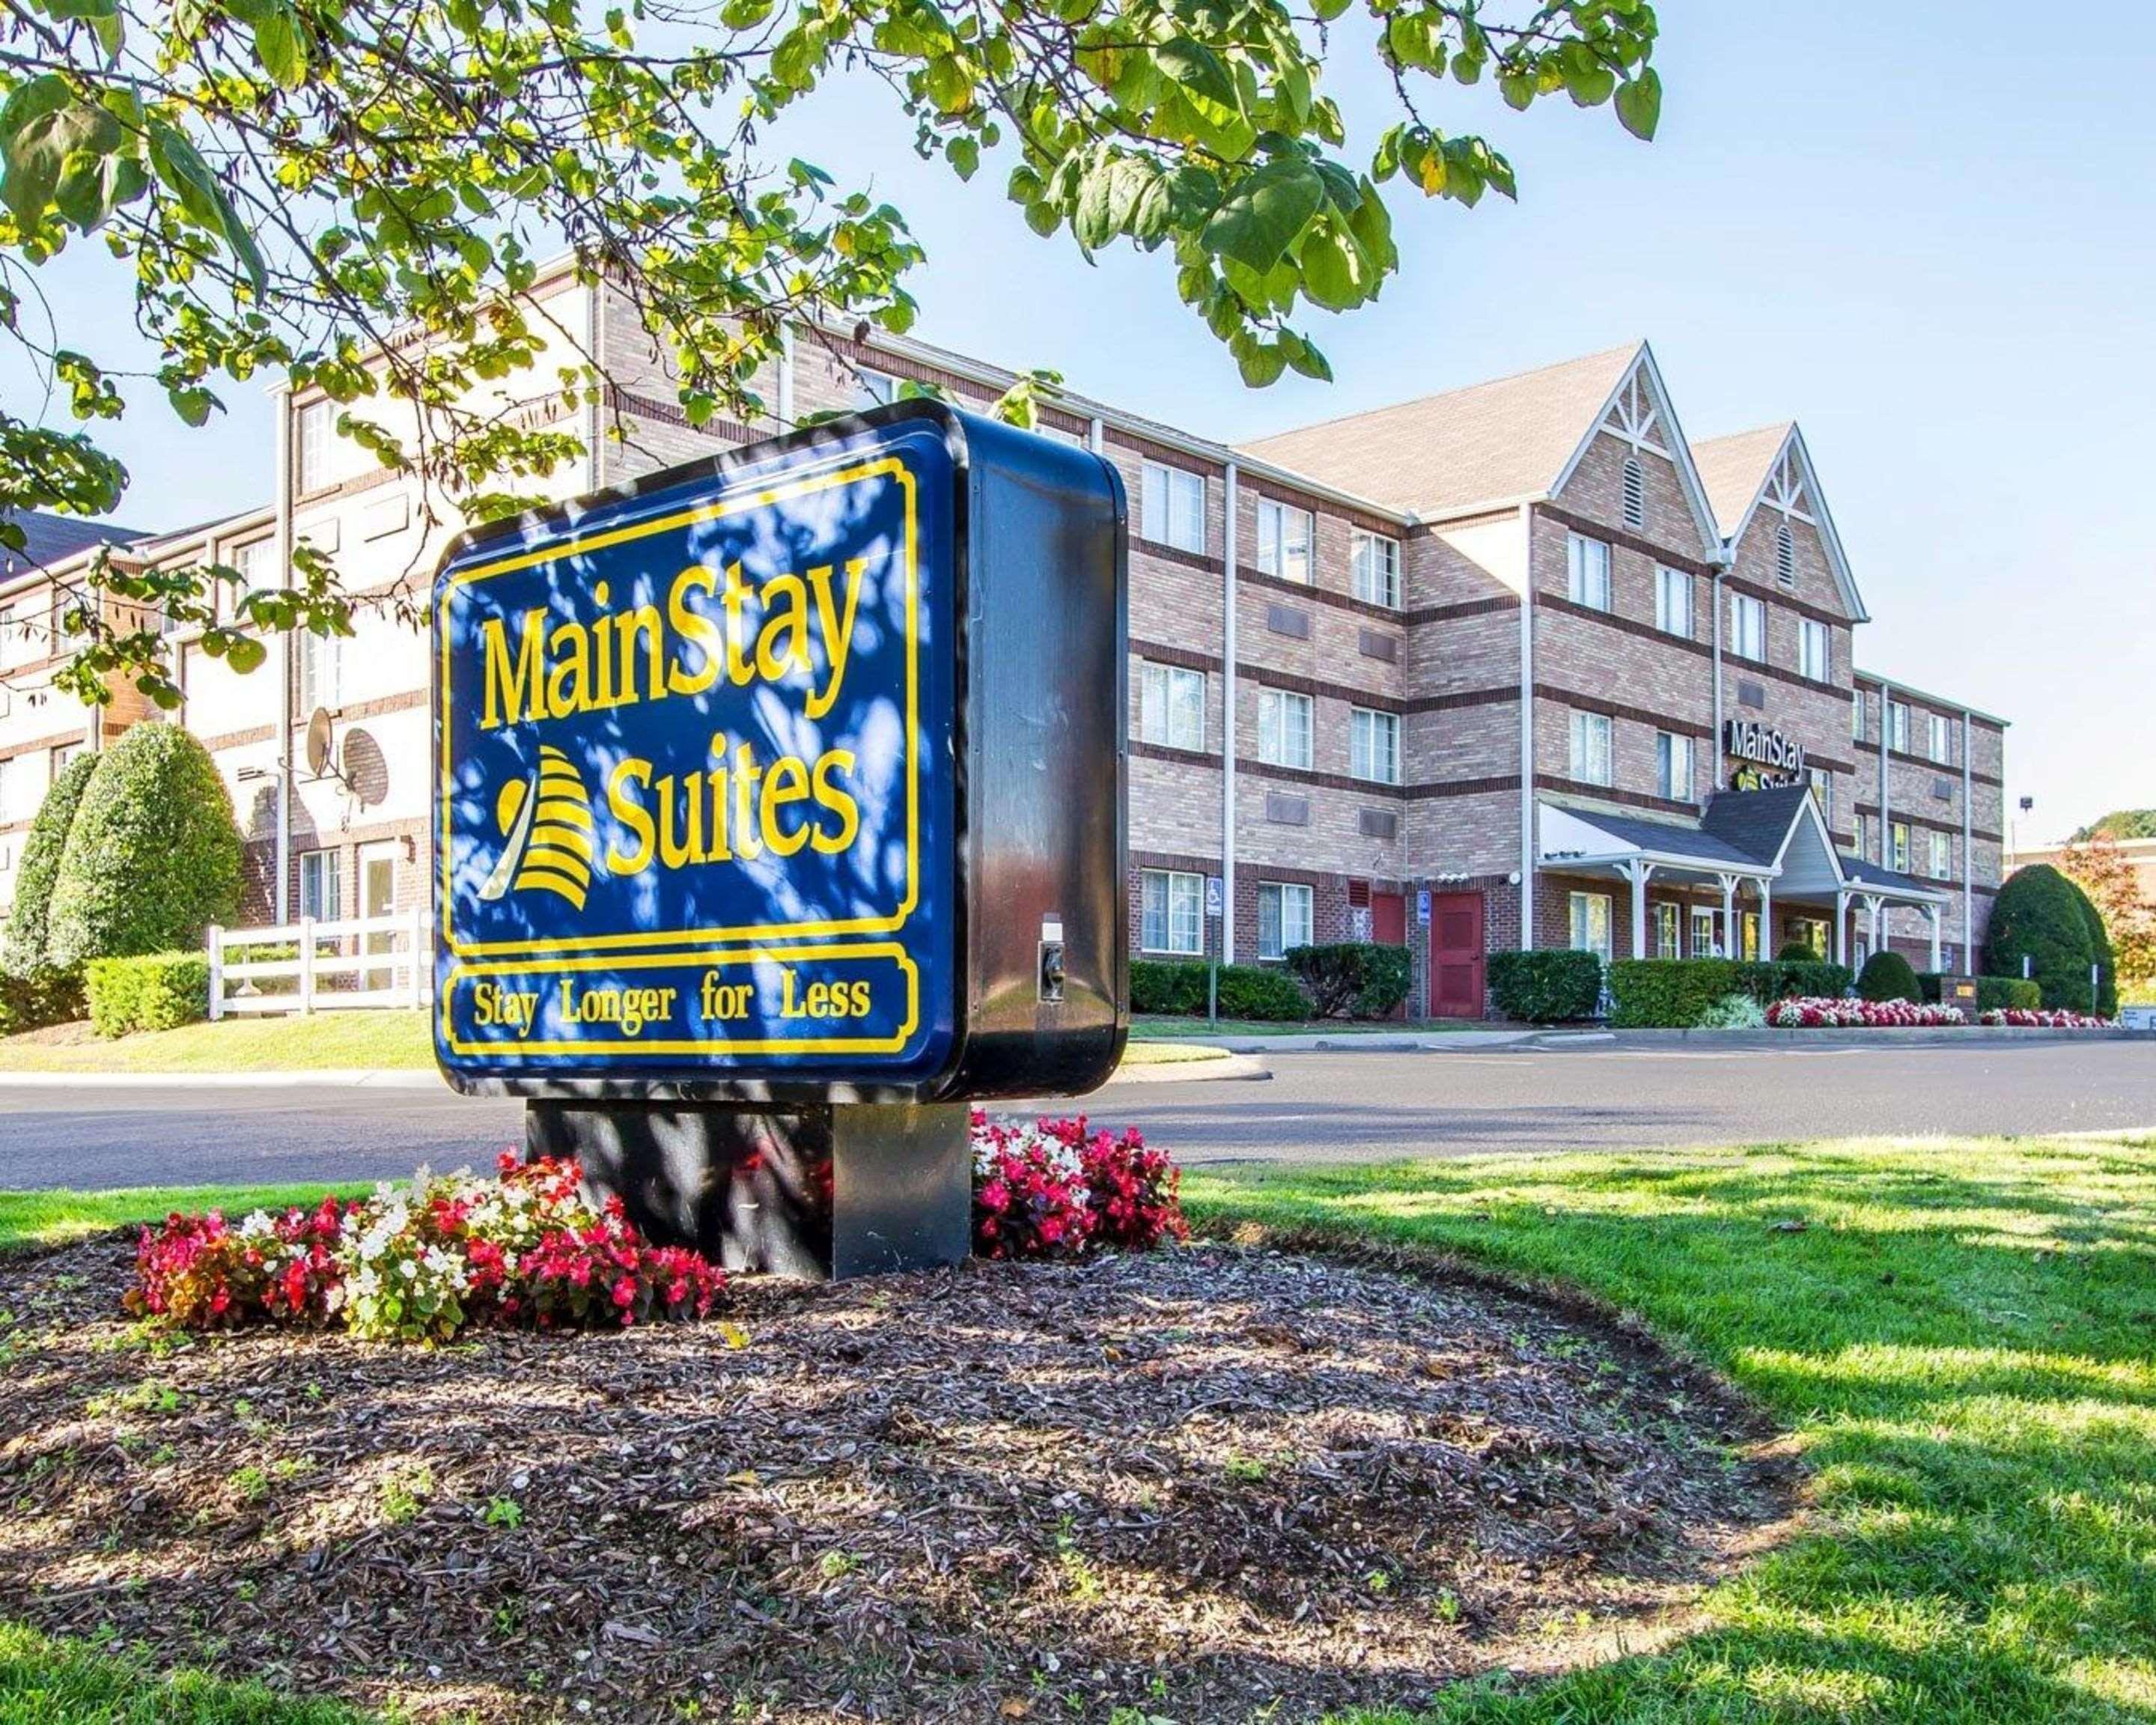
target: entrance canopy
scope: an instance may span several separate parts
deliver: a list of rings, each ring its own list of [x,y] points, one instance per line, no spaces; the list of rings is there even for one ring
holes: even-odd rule
[[[1881,912],[1891,904],[1917,908],[1929,917],[1934,969],[1938,966],[1939,923],[1948,894],[1916,879],[1837,852],[1815,798],[1805,785],[1717,792],[1702,816],[1693,820],[1625,815],[1545,799],[1538,806],[1538,858],[1542,867],[1568,873],[1607,874],[1631,886],[1632,956],[1646,957],[1646,888],[1653,879],[1717,887],[1722,898],[1722,950],[1735,952],[1734,917],[1738,891],[1748,886],[1758,900],[1762,931],[1771,931],[1774,898],[1832,911],[1835,958],[1844,959],[1847,910],[1854,903],[1871,912],[1871,945],[1878,945]]]

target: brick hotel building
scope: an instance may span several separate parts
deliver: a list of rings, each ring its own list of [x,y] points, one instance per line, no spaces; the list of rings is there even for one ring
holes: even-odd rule
[[[2004,720],[1854,665],[1865,604],[1801,434],[1791,424],[1690,444],[1644,343],[1234,447],[1072,396],[1045,411],[1045,428],[1115,462],[1130,496],[1130,909],[1133,952],[1266,962],[1297,943],[1364,936],[1409,943],[1417,957],[1416,1006],[1435,1014],[1481,1014],[1488,952],[1518,946],[1587,946],[1610,956],[1772,952],[1799,937],[1851,961],[1889,942],[1922,965],[1960,968],[1981,940],[2002,864]],[[253,921],[378,914],[409,906],[428,891],[429,663],[413,608],[454,524],[423,521],[416,489],[335,434],[331,403],[284,394],[270,498],[259,508],[181,531],[130,536],[119,554],[143,562],[210,557],[270,582],[296,540],[332,549],[363,606],[351,639],[279,642],[264,668],[242,677],[176,635],[182,722],[210,746],[250,841]],[[561,274],[537,290],[613,378],[609,401],[578,409],[541,398],[516,409],[580,431],[586,459],[556,480],[564,495],[639,475],[826,412],[887,399],[909,378],[983,404],[1012,380],[996,368],[912,341],[798,336],[760,387],[770,420],[692,430],[626,297]],[[30,553],[0,576],[0,901],[10,897],[25,829],[59,762],[154,714],[128,689],[94,712],[49,687],[71,577],[92,554],[80,525],[37,517]],[[335,728],[334,771],[310,773],[301,739],[318,709]]]

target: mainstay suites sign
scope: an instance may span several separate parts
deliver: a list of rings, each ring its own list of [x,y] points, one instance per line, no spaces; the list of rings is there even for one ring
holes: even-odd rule
[[[1121,1049],[1127,959],[1122,905],[1123,499],[1111,468],[1086,451],[911,402],[674,472],[526,521],[465,536],[445,557],[436,585],[437,1054],[453,1082],[528,1094],[665,1092],[750,1100],[841,1091],[926,1099],[1097,1082]]]

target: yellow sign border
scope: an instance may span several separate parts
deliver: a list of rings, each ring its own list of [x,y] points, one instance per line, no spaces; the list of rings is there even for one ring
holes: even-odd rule
[[[611,957],[542,958],[528,962],[503,961],[453,967],[439,992],[438,1033],[442,1045],[459,1055],[582,1055],[601,1060],[643,1054],[880,1054],[901,1052],[919,1024],[918,968],[902,946],[891,941],[697,952],[643,953]],[[779,963],[811,959],[889,958],[896,962],[906,983],[907,1004],[904,1022],[890,1038],[832,1037],[747,1041],[672,1040],[613,1043],[499,1041],[469,1042],[457,1037],[451,1019],[451,1004],[458,981],[493,975],[554,973],[598,968],[634,969],[687,964],[714,968],[761,962]]]
[[[440,870],[440,934],[449,952],[458,958],[492,953],[625,951],[664,945],[718,946],[746,940],[891,933],[903,930],[918,906],[920,768],[918,496],[915,475],[896,454],[887,454],[832,472],[793,475],[781,483],[730,492],[707,504],[613,531],[569,540],[449,574],[437,600],[445,609],[455,589],[498,575],[568,557],[696,522],[711,521],[886,475],[895,478],[905,498],[906,669],[906,877],[905,892],[895,912],[886,916],[828,922],[743,925],[737,927],[500,942],[460,942],[450,924],[454,893],[451,878],[450,809],[454,789],[451,658],[446,616],[439,632],[439,806],[437,812]]]

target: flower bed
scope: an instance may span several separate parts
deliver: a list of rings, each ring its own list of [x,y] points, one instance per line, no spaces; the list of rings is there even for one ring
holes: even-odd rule
[[[1958,1007],[1932,1004],[1913,1004],[1904,1000],[1869,1001],[1835,997],[1795,997],[1774,1003],[1767,1011],[1767,1024],[1774,1028],[1928,1028],[1963,1026],[1969,1020]]]
[[[1187,1239],[1188,1231],[1178,1200],[1179,1171],[1166,1152],[1147,1147],[1134,1127],[1118,1135],[1091,1127],[1085,1116],[1023,1122],[995,1121],[977,1109],[972,1115],[974,1176],[974,1250],[989,1259],[1075,1255],[1096,1245],[1128,1250],[1148,1250],[1166,1240]]]
[[[2066,1009],[1992,1009],[1980,1013],[1979,1022],[1985,1026],[2027,1028],[2066,1029],[2115,1029],[2115,1021],[2098,1016]]]
[[[640,1322],[706,1317],[726,1291],[726,1272],[694,1251],[644,1242],[614,1198],[596,1205],[583,1194],[582,1170],[575,1162],[544,1159],[524,1164],[506,1152],[493,1178],[421,1172],[408,1183],[381,1185],[370,1198],[274,1215],[258,1211],[234,1224],[215,1210],[200,1217],[174,1214],[140,1237],[130,1309],[184,1328],[220,1328],[260,1320],[315,1327],[336,1323],[364,1340],[444,1341],[479,1323],[523,1324],[538,1327],[628,1327]]]

